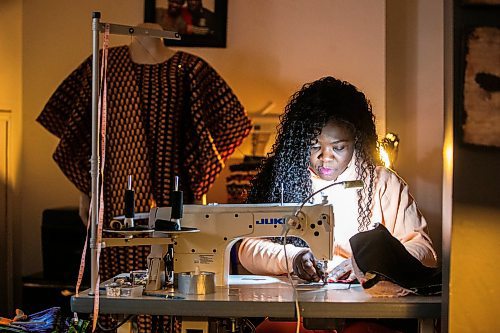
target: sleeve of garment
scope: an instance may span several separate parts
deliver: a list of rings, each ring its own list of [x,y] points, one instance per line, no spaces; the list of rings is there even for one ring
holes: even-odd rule
[[[395,238],[399,240],[411,254],[425,265],[431,267],[436,266],[437,262],[437,257],[430,238],[427,232],[427,222],[418,209],[414,200],[409,191],[407,184],[399,177],[394,173],[384,168],[378,172],[379,193],[382,216],[382,222]]]
[[[43,127],[60,139],[57,147],[53,155],[54,160],[65,175],[82,193],[90,193],[90,178],[89,174],[90,166],[89,158],[91,153],[91,109],[92,81],[91,58],[88,58],[61,83],[46,104],[37,120]]]
[[[253,274],[264,275],[279,275],[287,273],[287,260],[290,273],[293,271],[293,260],[300,252],[301,254],[309,249],[297,247],[291,244],[286,244],[286,259],[283,245],[276,243],[266,239],[256,238],[245,238],[242,242],[239,248],[238,254],[240,262],[243,266],[246,269]]]
[[[251,127],[251,123],[242,105],[232,90],[220,75],[208,64],[203,60],[198,58],[189,74],[190,94],[190,110],[193,123],[194,138],[187,143],[186,167],[189,171],[195,196],[198,200],[207,191],[224,166],[224,162],[235,150],[249,133]]]

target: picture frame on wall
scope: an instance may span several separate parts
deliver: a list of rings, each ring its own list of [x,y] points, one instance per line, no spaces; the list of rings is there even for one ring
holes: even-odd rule
[[[181,36],[181,40],[169,40],[165,39],[165,46],[194,47],[211,47],[226,48],[227,24],[227,12],[228,0],[145,0],[145,5],[144,22],[158,23],[165,30],[178,32]]]
[[[476,26],[468,28],[464,35],[463,78],[459,133],[461,133],[462,143],[468,145],[500,148],[500,28],[489,26]]]
[[[500,5],[500,0],[462,0],[464,5]]]

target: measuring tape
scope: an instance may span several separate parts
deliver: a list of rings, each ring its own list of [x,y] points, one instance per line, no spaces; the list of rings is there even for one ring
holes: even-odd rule
[[[99,129],[101,137],[101,159],[98,165],[99,172],[97,181],[99,188],[99,206],[97,230],[95,244],[97,251],[96,255],[97,267],[97,280],[95,286],[94,294],[93,315],[92,332],[96,330],[99,308],[99,289],[100,281],[99,268],[102,239],[102,235],[104,215],[104,199],[103,195],[104,173],[105,160],[106,140],[107,114],[107,72],[110,26],[109,24],[105,24],[103,43],[102,57],[100,73],[100,79],[102,91],[101,97],[98,102],[98,116],[101,120]],[[78,277],[76,287],[76,295],[78,296],[82,281],[85,267],[86,250],[88,245],[89,227],[92,222],[91,220],[93,203],[92,199],[90,203],[88,219],[87,220],[87,234],[81,258]],[[77,321],[78,317],[75,311],[74,317]],[[99,175],[101,179],[99,183]]]
[[[97,246],[96,264],[97,266],[97,280],[95,286],[94,296],[93,317],[92,332],[95,331],[97,324],[99,307],[100,263],[100,257],[102,241],[102,235],[104,215],[104,201],[103,192],[105,161],[106,139],[107,113],[107,85],[106,81],[107,75],[107,66],[109,42],[109,32],[110,28],[109,24],[105,24],[101,70],[102,98],[98,99],[102,106],[98,108],[101,110],[101,127],[100,131],[101,135],[101,164],[99,169],[101,175],[100,190],[98,222],[96,246]]]

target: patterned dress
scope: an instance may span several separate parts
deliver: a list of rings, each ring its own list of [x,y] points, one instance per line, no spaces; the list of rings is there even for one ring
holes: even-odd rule
[[[243,107],[231,89],[216,71],[201,58],[184,52],[177,52],[165,62],[152,65],[132,63],[127,46],[109,48],[107,86],[108,120],[106,146],[106,160],[104,168],[104,228],[108,228],[112,217],[123,214],[124,205],[123,200],[128,175],[132,175],[136,212],[148,212],[153,199],[157,206],[169,206],[174,177],[179,175],[185,203],[191,203],[206,193],[224,166],[224,162],[249,133],[251,124]],[[60,139],[53,158],[66,176],[81,192],[89,194],[91,187],[90,169],[91,141],[92,60],[90,56],[63,81],[51,97],[37,119],[45,128]],[[101,282],[119,273],[145,268],[149,247],[114,247],[104,249],[101,256]]]

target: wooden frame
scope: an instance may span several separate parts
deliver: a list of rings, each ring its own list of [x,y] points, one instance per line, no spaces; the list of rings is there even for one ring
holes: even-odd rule
[[[476,26],[466,30],[464,34],[462,62],[463,61],[462,99],[458,131],[463,143],[478,146],[490,146],[500,148],[500,32],[500,28],[488,26]]]
[[[147,22],[159,23],[165,30],[178,31],[182,40],[165,40],[165,45],[170,46],[195,47],[217,47],[222,48],[226,47],[227,23],[227,8],[228,4],[227,0],[145,0],[145,13],[144,21]]]
[[[464,5],[500,5],[500,0],[462,0]]]

